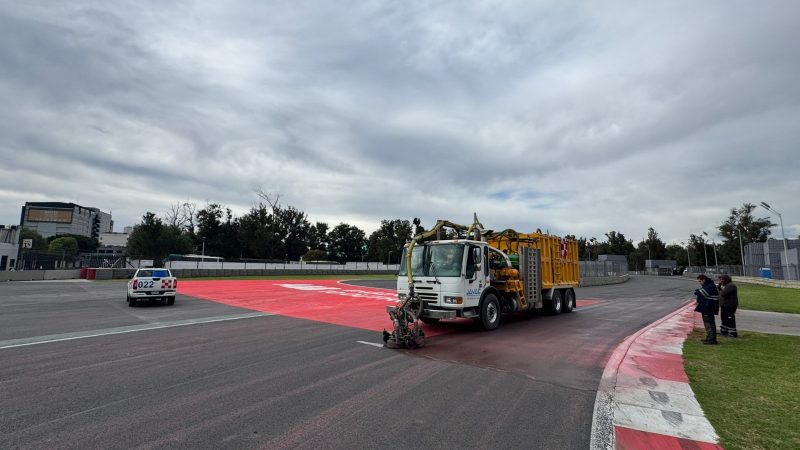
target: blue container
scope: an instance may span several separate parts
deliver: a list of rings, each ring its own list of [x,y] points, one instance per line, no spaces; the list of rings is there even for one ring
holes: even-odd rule
[[[772,273],[771,268],[761,268],[760,270],[761,276],[762,278],[771,279],[772,279]]]

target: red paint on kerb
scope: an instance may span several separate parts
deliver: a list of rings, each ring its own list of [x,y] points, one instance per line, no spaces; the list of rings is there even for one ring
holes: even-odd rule
[[[723,450],[723,447],[716,444],[664,435],[656,433],[641,431],[619,426],[615,426],[616,449],[621,450],[639,450],[643,449],[664,450]]]
[[[653,352],[649,355],[640,355],[636,354],[632,355],[629,353],[619,368],[619,372],[626,375],[635,376],[640,376],[645,373],[654,378],[663,380],[688,383],[689,381],[684,369],[683,360],[682,355],[662,352]]]
[[[602,301],[598,300],[582,300],[578,299],[577,301],[576,299],[576,306],[579,307],[583,307],[599,303]]]
[[[229,305],[263,312],[369,330],[380,331],[384,329],[391,330],[392,325],[385,307],[398,303],[395,290],[364,287],[343,284],[335,280],[209,280],[207,281],[181,281],[178,286],[178,292],[187,295]],[[454,332],[454,329],[422,325],[428,337]],[[577,300],[577,306],[586,306],[599,302],[596,300]]]

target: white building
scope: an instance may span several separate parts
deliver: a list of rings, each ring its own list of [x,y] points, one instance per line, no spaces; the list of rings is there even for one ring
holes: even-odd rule
[[[0,271],[10,270],[16,266],[16,260],[19,253],[19,238],[20,229],[17,225],[8,226],[0,225]]]

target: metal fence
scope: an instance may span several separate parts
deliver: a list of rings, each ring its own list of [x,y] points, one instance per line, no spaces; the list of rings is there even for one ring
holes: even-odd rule
[[[687,272],[693,274],[698,274],[702,273],[711,274],[727,274],[731,276],[740,276],[780,280],[800,280],[800,267],[794,263],[789,265],[748,265],[744,266],[740,265],[708,266],[709,267],[697,266],[687,268]]]
[[[322,262],[314,262],[308,263],[302,262],[285,262],[281,263],[267,262],[255,262],[251,261],[239,262],[231,262],[225,261],[217,262],[185,261],[166,261],[164,266],[173,269],[220,269],[243,270],[253,269],[274,270],[315,270],[338,271],[362,271],[366,272],[373,271],[399,271],[399,264],[394,264],[388,265],[384,263],[376,262],[348,262],[343,264]]]
[[[628,273],[628,268],[626,263],[607,261],[579,261],[579,268],[581,277],[598,277],[621,276]]]

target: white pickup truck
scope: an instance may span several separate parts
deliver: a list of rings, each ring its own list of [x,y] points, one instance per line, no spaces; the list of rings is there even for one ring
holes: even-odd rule
[[[176,290],[177,286],[177,279],[173,277],[169,269],[161,268],[148,268],[146,269],[138,269],[129,282],[127,286],[127,302],[130,307],[136,306],[138,300],[143,300],[160,299],[166,305],[173,305],[175,301]]]

